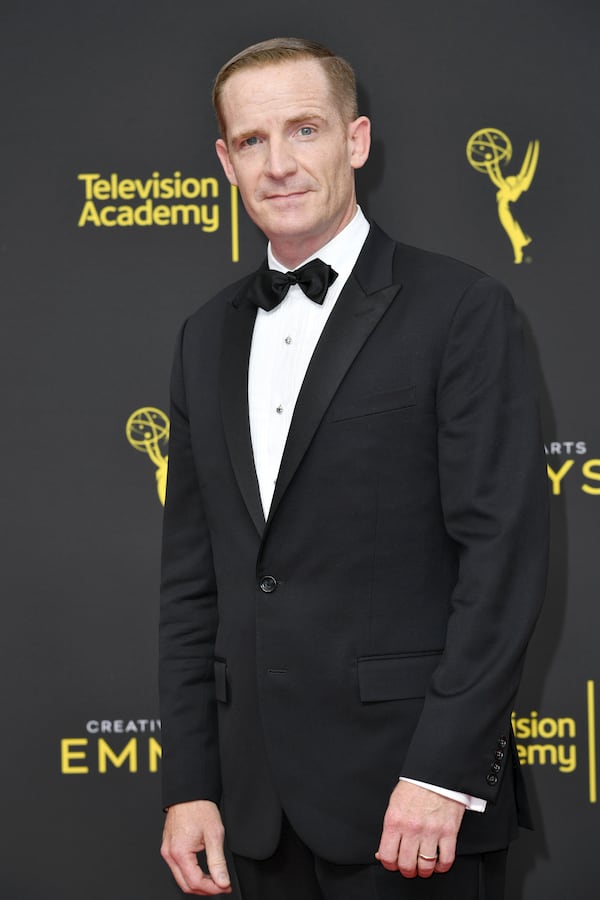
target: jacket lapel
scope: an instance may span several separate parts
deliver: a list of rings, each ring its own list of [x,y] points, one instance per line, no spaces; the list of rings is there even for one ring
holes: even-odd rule
[[[329,318],[313,355],[296,404],[280,468],[267,524],[271,522],[286,490],[311,442],[321,420],[346,373],[368,337],[379,322],[401,287],[400,283],[393,284],[392,268],[395,243],[372,224],[369,235],[353,272],[345,286]]]
[[[263,533],[265,522],[254,463],[249,422],[248,399],[248,366],[256,309],[245,297],[244,285],[227,309],[222,348],[220,372],[220,389],[221,411],[225,435],[232,465],[242,496],[259,535]]]

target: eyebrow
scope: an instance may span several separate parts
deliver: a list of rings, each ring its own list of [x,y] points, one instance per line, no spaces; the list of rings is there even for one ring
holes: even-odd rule
[[[322,123],[327,121],[326,117],[320,113],[308,109],[300,114],[295,115],[284,121],[283,126],[285,129],[311,121],[318,121]],[[251,128],[238,132],[231,132],[230,139],[233,142],[239,142],[255,135],[260,135],[263,129],[258,127],[253,129]]]
[[[287,127],[300,124],[303,122],[311,120],[318,120],[321,122],[327,121],[323,115],[319,113],[308,110],[299,115],[296,115],[285,121],[284,125]]]

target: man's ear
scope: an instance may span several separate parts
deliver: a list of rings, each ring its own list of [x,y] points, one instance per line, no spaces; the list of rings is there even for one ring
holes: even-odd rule
[[[369,119],[365,116],[361,116],[348,125],[348,135],[351,146],[351,166],[356,169],[361,168],[367,161],[369,154],[371,142],[371,124]]]
[[[237,181],[233,167],[230,159],[226,143],[221,137],[216,142],[215,146],[217,155],[220,161],[227,178],[232,185],[237,186]]]

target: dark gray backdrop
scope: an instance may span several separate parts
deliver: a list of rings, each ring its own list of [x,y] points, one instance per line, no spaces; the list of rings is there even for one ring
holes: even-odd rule
[[[124,427],[131,413],[146,406],[165,410],[173,339],[182,318],[222,285],[254,267],[264,248],[259,233],[241,217],[239,263],[231,262],[229,190],[212,151],[216,133],[209,101],[210,82],[221,62],[250,42],[278,34],[300,34],[332,45],[358,68],[363,110],[374,119],[373,158],[358,180],[362,206],[396,237],[471,261],[509,283],[523,312],[539,367],[549,465],[555,474],[553,568],[547,605],[533,646],[515,714],[540,723],[541,738],[522,721],[520,742],[539,823],[535,834],[524,834],[512,855],[509,898],[595,897],[597,806],[594,795],[596,748],[592,726],[598,665],[598,514],[600,510],[600,439],[597,416],[597,281],[598,6],[591,0],[506,0],[502,4],[471,0],[305,2],[283,12],[281,2],[210,4],[195,0],[102,0],[96,3],[3,0],[0,9],[0,64],[2,68],[2,326],[0,334],[4,425],[2,479],[2,761],[5,832],[0,867],[1,894],[12,899],[166,900],[179,894],[158,854],[161,820],[158,778],[149,761],[150,720],[156,720],[155,637],[161,508],[155,489],[154,463],[128,443]],[[156,170],[164,177],[218,178],[220,225],[212,234],[197,226],[77,227],[85,199],[81,172],[146,181]],[[465,149],[469,136],[482,127],[498,128],[511,138],[514,154],[504,175],[517,175],[530,140],[540,140],[540,158],[531,186],[512,209],[533,240],[519,266],[497,216],[494,186],[468,164]]]

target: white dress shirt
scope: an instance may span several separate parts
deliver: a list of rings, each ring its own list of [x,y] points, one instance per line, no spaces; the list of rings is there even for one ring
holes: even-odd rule
[[[369,231],[369,223],[358,206],[356,213],[350,223],[330,241],[299,265],[318,257],[334,269],[339,275],[329,288],[322,306],[310,300],[298,285],[291,286],[283,302],[269,312],[258,308],[253,334],[249,362],[248,381],[249,419],[254,460],[264,514],[267,519],[294,410],[310,361],[328,318],[355,265]],[[469,809],[481,812],[485,810],[486,801],[443,788],[402,778],[462,803]],[[269,268],[284,272],[289,271],[276,258],[269,243],[267,253]]]
[[[318,257],[333,267],[338,276],[329,289],[322,306],[310,300],[298,285],[291,286],[283,302],[271,311],[258,310],[253,334],[249,364],[248,383],[249,418],[254,459],[264,514],[268,514],[281,461],[295,406],[309,363],[327,320],[357,260],[369,230],[369,224],[359,208],[352,221],[328,243],[303,263]],[[269,244],[267,252],[269,268],[284,272],[288,269],[277,261]]]

